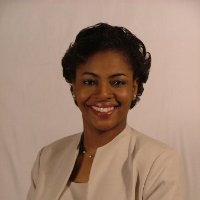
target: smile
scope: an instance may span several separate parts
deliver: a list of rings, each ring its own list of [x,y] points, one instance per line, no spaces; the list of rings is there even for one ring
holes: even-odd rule
[[[114,107],[105,107],[107,108],[93,106],[92,107],[95,111],[103,113],[107,113],[114,110]]]

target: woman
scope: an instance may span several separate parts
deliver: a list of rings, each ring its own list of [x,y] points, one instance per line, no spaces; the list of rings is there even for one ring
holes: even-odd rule
[[[32,171],[32,181],[27,200],[34,200],[106,200],[184,200],[183,176],[182,169],[179,159],[175,152],[164,144],[148,137],[137,131],[127,125],[127,117],[128,111],[134,107],[139,100],[143,92],[143,84],[147,81],[151,62],[151,56],[146,50],[144,44],[128,30],[122,27],[113,26],[101,23],[82,30],[77,36],[75,42],[70,46],[62,60],[63,74],[66,80],[71,86],[71,90],[75,103],[79,108],[82,114],[83,124],[83,132],[59,140],[43,148],[38,155]]]

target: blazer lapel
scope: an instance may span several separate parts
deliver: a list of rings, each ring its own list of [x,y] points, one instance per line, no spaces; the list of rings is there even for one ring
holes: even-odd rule
[[[57,144],[56,150],[54,149],[47,149],[52,153],[46,152],[49,153],[49,158],[47,155],[47,160],[48,168],[44,169],[44,174],[42,186],[41,192],[36,199],[49,200],[58,200],[66,186],[72,171],[78,154],[78,150],[81,134],[78,134],[74,136],[71,136],[71,138],[63,139],[62,143],[58,145]]]

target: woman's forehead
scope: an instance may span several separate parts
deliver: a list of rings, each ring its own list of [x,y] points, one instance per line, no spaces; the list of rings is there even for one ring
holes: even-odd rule
[[[77,70],[82,72],[86,71],[90,72],[94,72],[98,73],[104,71],[106,74],[106,72],[113,73],[121,73],[125,71],[129,72],[129,74],[132,70],[131,66],[127,60],[127,58],[121,53],[116,51],[110,50],[108,51],[98,52],[88,58],[88,59],[85,63],[78,66]]]

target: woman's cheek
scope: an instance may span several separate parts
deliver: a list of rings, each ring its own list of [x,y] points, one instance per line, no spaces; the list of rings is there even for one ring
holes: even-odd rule
[[[120,92],[119,90],[117,94],[118,98],[126,100],[131,98],[131,95],[129,95],[133,92],[129,90],[120,90]]]
[[[87,89],[83,89],[85,90],[79,90],[76,95],[77,99],[77,101],[82,102],[86,101],[87,99],[88,101],[88,97],[89,99],[92,95],[92,91]]]

